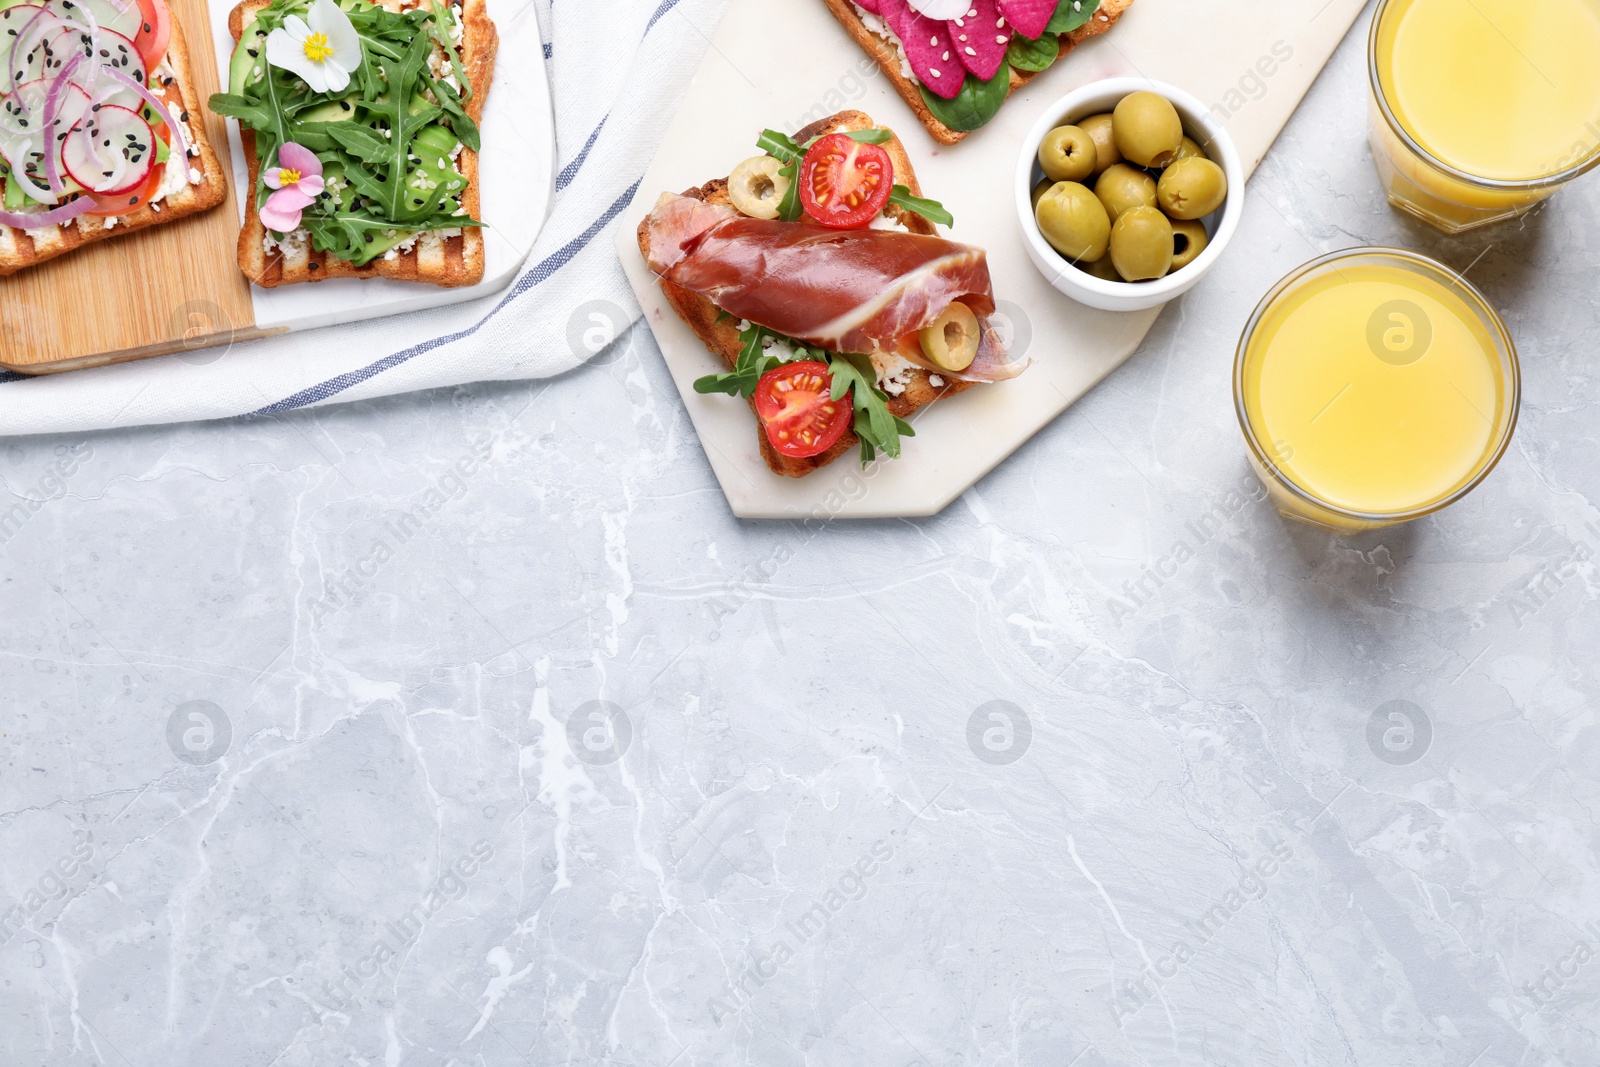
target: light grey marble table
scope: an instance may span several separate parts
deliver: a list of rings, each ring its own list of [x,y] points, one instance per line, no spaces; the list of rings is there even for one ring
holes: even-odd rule
[[[596,364],[544,384],[466,388],[271,419],[3,443],[4,507],[31,500],[0,543],[0,687],[5,695],[0,840],[0,1065],[920,1065],[1600,1065],[1600,728],[1596,715],[1600,420],[1600,179],[1588,180],[1524,223],[1445,240],[1387,209],[1364,148],[1363,18],[1261,169],[1241,236],[1216,274],[1167,313],[1135,359],[937,519],[802,528],[731,520],[649,335],[639,330]],[[1407,244],[1464,270],[1504,309],[1522,350],[1526,391],[1519,436],[1501,468],[1462,506],[1409,528],[1346,540],[1282,522],[1254,491],[1231,408],[1229,370],[1238,328],[1271,282],[1315,253],[1366,242]]]

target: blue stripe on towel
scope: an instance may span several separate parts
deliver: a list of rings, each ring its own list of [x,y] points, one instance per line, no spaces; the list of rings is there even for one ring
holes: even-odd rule
[[[664,0],[648,22],[645,33],[647,33],[670,11],[677,6],[679,0]]]
[[[552,277],[578,254],[612,221],[628,206],[642,183],[642,178],[633,184],[605,213],[580,235],[519,278],[512,288],[485,317],[466,329],[436,338],[384,358],[367,366],[338,376],[253,412],[255,416],[273,414],[300,408],[323,401],[413,358],[472,335],[517,297]]]
[[[609,113],[601,121],[588,138],[585,145],[575,158],[558,173],[554,187],[558,193],[570,185],[585,162],[609,118]]]

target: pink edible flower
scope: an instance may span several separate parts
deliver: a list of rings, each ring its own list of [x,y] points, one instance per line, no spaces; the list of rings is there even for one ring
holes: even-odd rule
[[[299,227],[304,209],[310,206],[324,190],[323,168],[321,162],[313,152],[295,142],[286,142],[278,150],[278,165],[267,170],[263,175],[264,183],[274,191],[258,211],[260,220],[267,229],[287,234]]]

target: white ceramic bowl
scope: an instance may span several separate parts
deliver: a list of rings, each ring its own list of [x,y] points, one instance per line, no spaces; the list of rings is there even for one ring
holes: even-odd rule
[[[1218,260],[1233,236],[1242,216],[1246,179],[1240,157],[1229,134],[1198,99],[1174,86],[1133,76],[1100,80],[1073,91],[1046,109],[1023,143],[1015,177],[1015,193],[1019,219],[1030,258],[1054,288],[1084,305],[1111,311],[1135,311],[1162,305],[1192,288]],[[1030,193],[1044,177],[1036,156],[1044,138],[1054,128],[1109,111],[1126,95],[1143,89],[1154,92],[1173,102],[1186,131],[1224,171],[1229,188],[1224,206],[1204,221],[1211,238],[1207,247],[1192,264],[1159,280],[1135,283],[1115,282],[1099,279],[1073,265],[1046,241],[1035,222]]]

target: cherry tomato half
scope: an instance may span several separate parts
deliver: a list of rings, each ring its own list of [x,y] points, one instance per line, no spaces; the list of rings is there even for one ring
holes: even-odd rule
[[[822,225],[850,230],[865,226],[884,209],[891,194],[894,182],[894,171],[891,157],[881,146],[857,142],[844,134],[834,134],[821,138],[803,157],[800,174],[800,197],[806,213]]]
[[[146,206],[159,190],[162,184],[167,164],[157,164],[143,185],[117,194],[88,193],[96,201],[97,207],[85,214],[96,217],[108,217],[130,214]]]
[[[830,395],[832,381],[829,366],[817,361],[796,361],[779,366],[760,377],[754,396],[756,408],[770,444],[782,455],[798,458],[815,456],[827,451],[838,442],[852,422],[853,408],[847,396],[835,402]]]
[[[175,156],[166,163],[157,163],[148,178],[141,186],[115,194],[87,193],[96,201],[97,207],[86,214],[95,217],[110,217],[130,214],[139,210],[151,201],[163,184],[166,168],[171,165],[187,165],[187,159]],[[158,118],[151,123],[157,137],[170,146],[172,142],[172,132]]]

